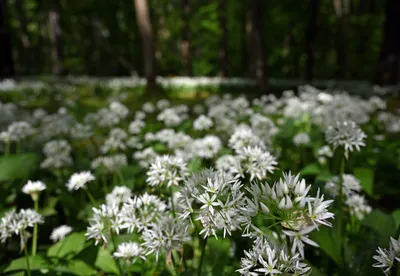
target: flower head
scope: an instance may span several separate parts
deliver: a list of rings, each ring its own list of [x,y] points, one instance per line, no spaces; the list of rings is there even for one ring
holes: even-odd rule
[[[54,242],[56,242],[62,240],[68,235],[72,232],[73,228],[67,225],[62,225],[54,229],[53,230],[50,236],[50,239]]]
[[[31,196],[34,201],[37,201],[39,197],[40,192],[44,191],[46,189],[46,185],[43,182],[39,181],[32,181],[30,180],[23,186],[22,191],[23,193],[28,194]]]
[[[73,174],[66,185],[69,191],[77,190],[82,189],[86,189],[87,183],[91,182],[91,181],[95,180],[95,179],[94,175],[91,172],[87,171],[83,171],[85,172],[75,173]]]

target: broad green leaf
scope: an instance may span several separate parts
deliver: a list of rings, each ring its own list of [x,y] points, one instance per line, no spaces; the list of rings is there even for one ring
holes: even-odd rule
[[[68,258],[72,258],[84,249],[86,239],[83,232],[79,232],[81,233],[73,233],[66,237],[65,239],[58,242],[52,246],[48,249],[47,254],[50,257]]]
[[[119,275],[120,275],[117,264],[115,260],[112,256],[110,252],[106,249],[102,250],[99,250],[99,251],[95,265],[96,265],[96,267],[103,271],[107,273],[113,273]]]
[[[400,226],[400,209],[398,209],[392,212],[392,216],[395,222],[397,228],[398,227]]]
[[[319,231],[313,231],[312,235],[312,239],[320,246],[321,250],[325,252],[337,265],[341,264],[342,260],[340,253],[339,243],[337,241],[333,232],[335,230],[332,228],[324,227],[320,227]]]
[[[6,181],[18,179],[26,179],[37,169],[39,165],[40,159],[39,155],[32,153],[17,155],[4,156],[0,157],[0,181]]]
[[[34,271],[42,270],[45,271],[49,269],[49,265],[42,256],[37,255],[35,256],[29,256],[29,261],[30,269]],[[27,270],[27,261],[26,257],[22,257],[12,261],[10,265],[3,272],[7,272],[19,270]]]
[[[365,192],[370,196],[373,196],[373,190],[374,176],[374,172],[372,169],[368,168],[355,168],[354,171],[354,176],[360,180],[360,184]]]
[[[68,268],[73,274],[81,276],[85,276],[96,275],[97,271],[92,267],[88,265],[88,264],[81,260],[70,260],[68,264]]]
[[[313,164],[308,165],[300,171],[300,173],[302,176],[309,175],[318,175],[320,173],[320,169],[318,165],[318,164],[313,163]]]
[[[375,233],[379,235],[379,242],[380,246],[387,246],[387,245],[389,241],[389,237],[395,235],[397,227],[396,228],[396,223],[393,217],[393,216],[384,213],[379,210],[373,210],[363,221],[362,223],[366,226],[372,229]]]
[[[321,171],[320,171],[316,178],[316,181],[326,182],[328,181],[333,177],[331,173],[327,170],[323,170]]]

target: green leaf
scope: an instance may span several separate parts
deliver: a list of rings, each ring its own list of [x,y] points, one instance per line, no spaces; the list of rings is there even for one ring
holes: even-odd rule
[[[379,210],[374,210],[363,220],[362,224],[368,227],[374,231],[379,237],[379,245],[382,246],[387,246],[387,245],[389,241],[389,237],[394,235],[396,232],[397,226],[396,228],[396,223],[392,215],[389,215],[384,213]]]
[[[372,169],[368,168],[355,168],[354,171],[354,176],[360,180],[360,184],[365,192],[370,196],[373,196],[373,188],[374,176],[374,172]]]
[[[117,264],[115,260],[112,256],[109,250],[105,249],[104,250],[100,250],[97,257],[96,264],[95,262],[96,267],[107,273],[113,273],[119,275],[120,275]]]
[[[320,171],[316,178],[316,181],[326,182],[328,181],[333,177],[331,173],[327,170],[323,170],[321,171]]]
[[[398,227],[400,226],[400,209],[398,209],[392,212],[392,216],[395,222],[397,228]]]
[[[83,232],[78,232],[80,233],[73,233],[66,237],[65,239],[58,242],[49,248],[47,252],[47,256],[52,257],[66,258],[70,259],[72,258],[84,249],[86,239]]]
[[[70,260],[68,264],[68,268],[71,272],[72,273],[81,276],[85,276],[96,275],[97,273],[97,271],[92,267],[88,265],[88,264],[81,260]]]
[[[318,165],[319,164],[313,163],[309,165],[308,165],[300,171],[300,173],[302,176],[309,175],[318,175],[320,173],[320,169]]]
[[[336,264],[340,265],[342,263],[342,259],[340,255],[340,249],[339,244],[335,238],[335,236],[333,232],[334,228],[321,227],[318,231],[313,231],[312,235],[312,239],[316,242],[317,242],[323,252],[324,251]]]
[[[0,181],[6,181],[20,179],[28,179],[32,172],[36,171],[39,166],[40,159],[39,155],[32,153],[17,155],[4,156],[0,157]]]
[[[49,269],[49,265],[41,256],[37,255],[35,256],[29,256],[29,260],[30,268],[32,271],[43,270],[45,270],[44,271]],[[3,272],[7,272],[19,270],[27,270],[27,261],[26,257],[22,257],[12,261],[10,265]]]

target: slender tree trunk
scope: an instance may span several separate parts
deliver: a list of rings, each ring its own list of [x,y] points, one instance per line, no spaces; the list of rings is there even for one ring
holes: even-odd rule
[[[64,74],[63,58],[62,41],[62,30],[60,25],[59,2],[53,3],[48,12],[48,27],[50,44],[50,48],[51,64],[52,64],[51,69],[53,75],[59,76]]]
[[[227,19],[227,0],[219,0],[219,21],[221,32],[222,32],[221,39],[220,43],[221,43],[219,51],[219,76],[224,77],[228,76],[227,75],[227,54],[228,40]]]
[[[152,28],[147,0],[134,0],[134,3],[136,11],[136,18],[139,30],[142,40],[142,47],[144,63],[144,75],[147,80],[147,89],[150,90],[155,88],[156,84],[155,63],[153,35]]]
[[[348,55],[347,51],[348,47],[348,33],[347,25],[349,10],[350,9],[349,0],[333,0],[334,9],[337,17],[336,30],[336,59],[337,67],[336,78],[347,78],[348,72]]]
[[[307,27],[306,36],[306,58],[307,56],[306,67],[305,80],[309,81],[313,80],[314,76],[314,72],[315,56],[316,48],[317,28],[317,24],[320,5],[320,0],[310,0],[310,15]]]
[[[22,47],[20,51],[19,56],[18,64],[20,68],[18,71],[22,71],[24,73],[29,73],[30,67],[30,60],[31,54],[29,53],[30,43],[29,33],[27,29],[27,21],[22,0],[16,0],[15,5],[15,6],[17,13],[17,18],[19,22],[21,35],[20,34],[20,39]]]
[[[379,62],[375,79],[376,82],[383,85],[396,84],[400,79],[400,37],[399,33],[400,21],[400,0],[387,0],[386,5],[386,19],[384,24],[383,37]]]
[[[191,39],[190,26],[190,22],[189,18],[191,13],[190,0],[183,0],[182,4],[183,6],[183,25],[184,23],[183,30],[182,52],[182,54],[184,71],[184,75],[188,76],[192,76],[193,72],[192,68],[191,49]]]
[[[248,77],[250,76],[249,59],[249,51],[248,51],[250,43],[250,36],[252,27],[251,16],[251,12],[250,10],[248,1],[243,1],[242,17],[243,23],[242,33],[241,62],[241,66],[243,73],[244,71],[244,76]]]
[[[14,77],[15,73],[13,61],[12,56],[12,52],[11,35],[7,19],[6,4],[6,0],[0,0],[0,79]]]
[[[264,0],[251,0],[250,2],[251,20],[252,24],[251,29],[251,45],[250,70],[252,77],[256,79],[258,85],[261,93],[267,92],[267,80],[266,59],[264,37]]]

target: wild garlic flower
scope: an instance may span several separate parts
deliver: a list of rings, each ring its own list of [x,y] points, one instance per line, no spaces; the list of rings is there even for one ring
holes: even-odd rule
[[[53,230],[50,236],[50,238],[54,243],[61,240],[65,239],[65,237],[69,235],[72,232],[73,228],[67,225],[62,225],[54,229]]]
[[[343,180],[342,193],[344,197],[344,203],[348,208],[350,215],[354,216],[360,220],[361,220],[368,214],[373,210],[368,204],[364,196],[360,194],[362,188],[359,180],[352,175],[348,174],[343,174]],[[324,190],[334,198],[339,195],[339,177],[335,176],[329,181],[325,184]]]
[[[46,143],[43,149],[44,155],[45,153],[46,158],[41,164],[41,168],[55,169],[59,169],[65,167],[71,166],[73,162],[71,156],[70,156],[72,149],[68,142],[64,140],[55,140]]]
[[[305,145],[309,144],[311,140],[308,134],[304,132],[296,134],[293,138],[293,143],[297,146]]]
[[[157,116],[157,120],[160,121],[161,121],[168,127],[172,127],[177,126],[182,123],[182,122],[185,118],[185,116],[184,116],[177,111],[176,108],[166,108]]]
[[[8,133],[10,141],[20,141],[30,136],[34,133],[34,129],[31,125],[30,123],[24,121],[20,121],[18,122],[14,122],[10,125],[8,127],[7,133]]]
[[[141,133],[142,129],[146,126],[145,122],[142,120],[136,119],[130,123],[129,126],[129,133],[133,134],[137,134]]]
[[[257,213],[261,213],[265,218],[280,224],[285,229],[292,231],[300,232],[306,229],[316,228],[321,225],[332,226],[328,220],[334,217],[334,214],[326,210],[334,200],[324,200],[324,196],[318,191],[316,197],[309,196],[310,185],[306,185],[305,179],[299,179],[300,175],[295,176],[290,173],[283,173],[283,177],[271,187],[268,183],[253,183],[247,190],[252,194],[248,201],[253,204],[247,204],[253,208],[248,208],[250,217],[254,217]],[[258,230],[249,220],[246,230],[246,236],[251,228]]]
[[[237,270],[241,275],[251,276],[264,275],[309,275],[312,269],[304,263],[298,254],[289,254],[285,248],[279,249],[272,246],[265,239],[261,238],[254,243],[252,249],[248,251],[244,251],[244,256],[241,260],[241,268]]]
[[[149,185],[154,186],[165,184],[169,187],[172,185],[178,186],[181,181],[182,181],[184,177],[188,175],[186,162],[184,162],[182,158],[174,156],[164,155],[160,157],[156,157],[155,161],[151,165],[149,170],[147,173],[148,177],[146,181]]]
[[[95,176],[90,172],[89,171],[85,171],[83,172],[75,173],[71,176],[66,185],[67,189],[70,191],[78,190],[81,189],[85,189],[87,188],[87,184],[92,181],[95,180]]]
[[[153,103],[149,102],[147,102],[143,104],[142,109],[144,112],[149,113],[154,113],[156,109],[156,108]]]
[[[254,133],[263,140],[266,144],[270,144],[270,141],[273,136],[278,132],[278,128],[276,127],[274,122],[269,118],[262,115],[258,113],[254,113],[250,118],[251,128]]]
[[[154,195],[152,195],[145,193],[145,194],[131,198],[126,200],[121,210],[121,215],[123,219],[124,227],[130,233],[135,231],[140,232],[152,226],[156,221],[165,216],[167,216],[167,204],[158,197]]]
[[[199,139],[198,139],[194,141],[192,146],[193,148],[194,154],[202,158],[209,159],[213,158],[216,154],[217,155],[222,146],[222,142],[221,142],[220,138],[214,135],[208,135],[203,138]]]
[[[91,164],[91,165],[93,169],[97,169],[104,170],[109,173],[113,173],[126,166],[128,163],[126,155],[122,154],[116,154],[112,155],[99,157],[93,160]]]
[[[244,193],[240,191],[243,185],[240,181],[225,173],[220,171],[216,171],[209,169],[192,175],[184,180],[184,185],[180,191],[179,205],[182,211],[179,218],[186,219],[191,219],[200,220],[203,228],[199,233],[205,237],[212,235],[217,236],[219,231],[223,231],[223,237],[235,230],[241,229],[241,224],[245,219],[242,215],[241,209],[245,207]]]
[[[115,101],[110,103],[109,108],[110,111],[118,116],[118,118],[123,119],[124,119],[128,116],[129,112],[129,109],[124,105],[120,102],[119,101]]]
[[[328,143],[333,145],[335,148],[339,147],[343,147],[345,151],[346,158],[348,158],[348,151],[352,152],[354,148],[359,151],[361,146],[365,146],[364,139],[368,136],[357,126],[355,122],[351,121],[337,121],[335,125],[331,125],[326,129],[325,133],[326,139]]]
[[[89,220],[89,225],[85,234],[87,237],[87,239],[95,239],[95,245],[97,245],[101,240],[105,243],[107,243],[110,236],[114,233],[119,234],[121,230],[125,228],[124,225],[123,217],[121,214],[121,208],[117,205],[113,204],[111,205],[103,204],[96,208],[92,208],[93,212],[93,216]]]
[[[39,197],[39,194],[47,188],[45,184],[43,182],[39,181],[34,181],[28,180],[28,182],[23,186],[22,191],[22,192],[31,196],[33,201],[37,201]]]
[[[257,135],[255,135],[250,127],[246,125],[241,125],[237,127],[236,127],[235,131],[230,138],[228,143],[230,147],[236,151],[237,152],[241,151],[243,148],[251,146],[255,147],[257,146],[261,148],[265,148],[265,145]]]
[[[93,136],[93,131],[91,126],[90,125],[77,123],[71,128],[70,133],[71,137],[75,139],[85,139],[89,138]]]
[[[378,254],[373,256],[373,258],[376,262],[373,266],[373,267],[377,267],[382,269],[385,274],[386,275],[390,275],[390,271],[391,269],[395,264],[396,263],[400,262],[400,236],[398,240],[397,240],[391,237],[390,238],[390,245],[388,249],[384,248],[383,249],[379,247],[376,251]]]
[[[118,245],[117,251],[113,253],[114,258],[118,258],[122,259],[128,264],[133,264],[139,259],[145,260],[146,259],[144,250],[142,246],[135,242],[125,242]]]
[[[236,156],[230,155],[224,155],[217,159],[216,164],[216,169],[220,171],[222,171],[232,176],[233,177],[244,177],[244,174],[240,159]]]
[[[206,130],[210,129],[213,125],[213,124],[212,120],[208,117],[204,115],[200,115],[193,123],[193,127],[194,129],[199,131]]]
[[[275,157],[271,155],[268,151],[266,151],[261,148],[256,146],[254,147],[249,146],[241,149],[238,155],[239,159],[241,162],[243,170],[250,175],[250,181],[256,178],[256,179],[261,180],[265,180],[269,172],[271,174],[275,171],[275,166],[278,164]]]
[[[141,151],[138,151],[134,152],[133,157],[139,164],[142,168],[149,168],[150,166],[155,160],[158,155],[151,146]]]
[[[159,100],[156,104],[156,105],[159,110],[163,110],[169,107],[170,107],[171,104],[170,103],[167,99],[163,99]]]
[[[188,225],[179,219],[175,219],[169,216],[164,216],[152,225],[152,227],[147,228],[143,231],[142,236],[144,241],[142,245],[145,249],[147,251],[146,255],[155,254],[157,261],[160,254],[164,254],[170,259],[173,250],[180,250],[183,246],[184,243],[190,241],[191,238],[188,231]]]
[[[128,137],[128,135],[123,129],[119,128],[115,128],[110,131],[108,138],[105,141],[101,148],[101,152],[105,154],[110,152],[114,152],[119,150],[124,151],[126,148],[126,141]]]
[[[1,218],[0,227],[0,241],[4,243],[8,238],[15,234],[20,236],[21,245],[21,249],[23,249],[27,240],[30,235],[26,228],[30,227],[34,227],[35,224],[39,224],[44,223],[43,217],[38,213],[32,209],[22,209],[17,213],[15,210],[4,213],[6,214]]]
[[[119,205],[124,203],[128,201],[132,196],[132,194],[131,189],[125,186],[117,186],[113,188],[112,192],[106,195],[106,201],[107,205],[115,205],[119,206]]]

